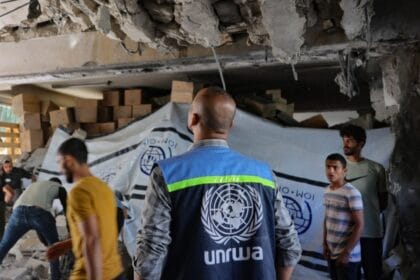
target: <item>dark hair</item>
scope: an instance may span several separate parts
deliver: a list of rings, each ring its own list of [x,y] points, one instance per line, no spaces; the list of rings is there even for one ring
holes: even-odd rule
[[[48,180],[54,182],[55,182],[61,185],[62,185],[62,181],[57,177],[53,177]]]
[[[71,138],[62,143],[58,150],[59,155],[68,155],[72,156],[80,163],[87,163],[88,151],[86,146],[83,140],[76,138]]]
[[[345,157],[340,154],[336,153],[334,153],[329,155],[328,155],[326,159],[327,162],[327,160],[336,161],[340,161],[341,165],[342,163],[343,168],[346,168],[347,164],[347,162],[345,158]]]
[[[359,143],[361,142],[366,143],[366,134],[365,130],[361,127],[354,125],[350,125],[352,124],[344,126],[340,130],[340,136],[342,137],[346,136],[348,137],[352,137]]]

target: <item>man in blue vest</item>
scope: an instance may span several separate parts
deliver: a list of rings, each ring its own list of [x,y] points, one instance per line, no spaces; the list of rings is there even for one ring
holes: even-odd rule
[[[194,144],[191,150],[184,154],[158,163],[153,169],[142,215],[142,227],[138,235],[137,252],[134,262],[137,279],[152,280],[162,279],[181,280],[199,279],[204,280],[237,279],[290,279],[293,269],[301,256],[301,248],[294,225],[284,204],[270,167],[266,164],[244,156],[230,149],[226,141],[235,115],[236,105],[232,97],[220,88],[210,87],[200,91],[195,98],[188,115],[188,126],[194,135]]]

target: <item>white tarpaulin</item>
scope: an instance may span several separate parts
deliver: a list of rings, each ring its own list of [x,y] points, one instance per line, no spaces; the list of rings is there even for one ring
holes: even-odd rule
[[[294,128],[286,128],[238,110],[228,143],[232,148],[252,157],[268,162],[272,167],[282,191],[286,205],[294,219],[304,252],[300,264],[295,272],[294,279],[325,279],[327,268],[322,256],[323,194],[327,182],[324,169],[324,160],[328,154],[342,151],[341,139],[337,131],[329,130]],[[131,255],[135,249],[135,236],[140,223],[139,219],[152,166],[154,162],[185,152],[192,143],[192,135],[187,131],[186,122],[188,105],[169,104],[145,119],[136,121],[126,127],[111,134],[86,141],[89,151],[89,163],[94,174],[110,184],[112,188],[125,194],[131,217],[126,223],[123,237]],[[376,129],[367,132],[368,141],[363,151],[365,156],[382,164],[386,167],[394,144],[394,138],[388,129]],[[40,179],[46,179],[59,174],[59,168],[56,162],[56,151],[60,144],[71,136],[63,130],[58,128],[54,135],[40,172]]]

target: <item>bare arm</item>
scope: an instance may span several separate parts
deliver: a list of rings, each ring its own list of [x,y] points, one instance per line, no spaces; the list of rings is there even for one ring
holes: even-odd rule
[[[102,254],[100,241],[98,221],[96,215],[92,215],[82,222],[78,224],[79,229],[82,235],[84,240],[83,249],[83,253],[85,257],[85,262],[88,279],[93,280],[99,280],[103,279],[102,270]]]
[[[291,279],[291,278],[294,268],[293,266],[290,266],[286,267],[280,267],[278,272],[277,279],[280,280],[287,280]]]
[[[352,233],[349,238],[344,249],[342,254],[338,257],[338,262],[345,263],[349,262],[349,257],[351,252],[357,244],[359,242],[363,229],[364,224],[363,215],[363,210],[358,210],[356,211],[352,211],[351,214],[352,220],[355,222],[354,227]]]
[[[56,243],[49,247],[46,253],[48,260],[51,261],[57,260],[58,258],[68,252],[72,249],[72,239],[67,239],[67,240],[59,242]]]
[[[277,256],[278,260],[277,265],[277,279],[286,280],[290,279],[295,265],[297,264],[301,256],[301,251],[302,251],[297,232],[288,211],[283,202],[283,197],[278,186],[275,193],[276,197],[274,206],[275,210],[275,228],[276,238]]]
[[[133,265],[137,279],[160,279],[169,246],[172,240],[170,234],[171,212],[171,202],[167,187],[160,169],[157,167],[152,171],[151,180],[146,193],[145,204],[141,216],[142,226],[137,236],[137,252],[133,259]]]

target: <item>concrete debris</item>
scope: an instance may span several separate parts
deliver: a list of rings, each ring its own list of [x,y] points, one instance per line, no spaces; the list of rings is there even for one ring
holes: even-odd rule
[[[215,2],[214,7],[219,18],[222,23],[229,24],[234,24],[238,23],[242,21],[242,18],[240,14],[239,7],[233,2],[229,0],[222,0],[222,1]]]
[[[219,21],[215,13],[211,4],[208,0],[179,0],[176,2],[181,4],[180,17],[179,21],[181,33],[186,37],[186,41],[192,44],[199,44],[205,47],[220,46],[223,41],[223,36],[219,29]]]
[[[159,4],[152,0],[144,0],[143,3],[146,9],[152,18],[157,21],[163,23],[167,24],[171,22],[174,18],[174,9],[173,5],[167,4]]]
[[[375,114],[375,119],[382,122],[391,123],[392,119],[392,117],[396,115],[398,112],[399,107],[400,106],[396,105],[387,106],[385,102],[384,89],[381,87],[371,87],[370,92],[370,99],[373,110],[374,108]]]
[[[21,280],[25,279],[32,280],[32,279],[45,280],[50,279],[49,273],[50,267],[49,263],[46,258],[45,251],[46,253],[46,248],[40,241],[35,231],[30,231],[21,238],[9,252],[0,267],[0,280]],[[56,217],[56,224],[60,240],[67,239],[69,236],[66,225],[66,220],[63,214]]]
[[[39,148],[37,149],[31,153],[23,153],[17,160],[15,164],[15,166],[24,168],[26,170],[37,173],[36,172],[36,170],[40,168],[46,154],[46,148]]]
[[[384,101],[386,106],[392,106],[398,104],[397,100],[401,99],[401,86],[399,74],[397,70],[399,66],[398,62],[394,57],[384,59],[381,63],[382,75],[382,83],[383,87]]]
[[[49,269],[49,263],[32,258],[28,260],[25,266],[27,268],[31,269],[32,271],[32,276],[34,277],[48,279]]]
[[[285,62],[292,62],[295,56],[299,53],[300,49],[304,42],[303,36],[305,29],[306,19],[297,13],[295,1],[289,0],[266,0],[261,3],[262,20],[266,29],[270,36],[273,53],[276,56],[281,60]]]
[[[358,1],[350,0],[340,0],[340,6],[343,11],[343,17],[342,15],[341,25],[344,30],[346,35],[349,40],[352,40],[356,38],[361,36],[366,30],[367,25],[366,10],[371,1],[367,0]],[[372,18],[372,12],[367,16]]]
[[[29,279],[25,277],[27,276],[30,276],[28,272],[30,270],[26,268],[13,268],[11,269],[2,269],[2,272],[0,276],[0,280],[16,280]]]

